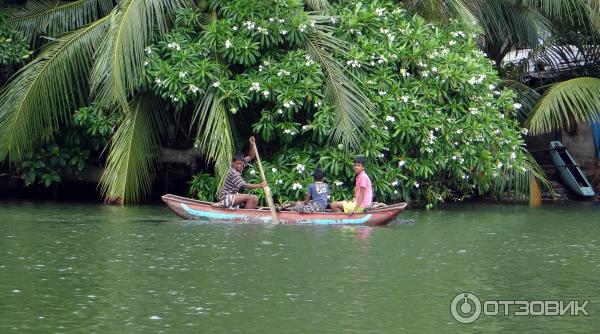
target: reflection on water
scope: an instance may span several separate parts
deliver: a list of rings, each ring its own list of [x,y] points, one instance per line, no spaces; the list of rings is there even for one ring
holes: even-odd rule
[[[600,222],[597,217],[599,206],[593,203],[544,206],[540,209],[500,205],[457,205],[434,211],[407,211],[402,217],[405,223],[387,227],[349,227],[210,224],[180,220],[163,207],[124,207],[25,203],[0,205],[0,333],[98,332],[243,333],[253,332],[286,333],[328,332],[417,333],[490,332],[589,332],[600,326],[600,257]],[[591,299],[588,317],[486,317],[470,325],[457,324],[451,317],[449,309],[451,299],[461,291],[472,291],[482,299]]]

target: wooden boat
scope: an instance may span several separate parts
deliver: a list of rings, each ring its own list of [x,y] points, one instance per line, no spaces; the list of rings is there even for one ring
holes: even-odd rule
[[[594,189],[583,173],[579,166],[569,153],[564,145],[559,141],[550,141],[550,152],[553,162],[556,167],[563,182],[572,192],[581,197],[591,197],[595,196]]]
[[[271,214],[268,208],[250,209],[240,209],[232,210],[225,208],[214,206],[214,203],[200,201],[174,195],[168,194],[161,197],[165,204],[178,215],[186,219],[193,220],[209,220],[217,222],[256,223],[268,223],[272,222]],[[326,212],[316,213],[299,213],[292,211],[281,211],[277,212],[277,217],[282,224],[305,224],[328,225],[365,225],[369,226],[380,225],[385,225],[389,223],[399,214],[404,211],[407,205],[406,203],[400,203],[370,210],[364,213],[356,213],[351,216],[343,213]]]

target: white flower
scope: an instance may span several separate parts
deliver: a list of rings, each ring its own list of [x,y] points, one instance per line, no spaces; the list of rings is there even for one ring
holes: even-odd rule
[[[488,86],[489,90],[493,91],[496,87],[494,84],[491,84]]]
[[[337,22],[337,18],[335,17],[331,17],[330,19],[331,23],[336,24]]]
[[[315,27],[316,23],[316,21],[315,20],[311,20],[310,25],[312,26],[310,27]]]
[[[392,183],[391,181],[391,185],[395,187],[396,185],[397,187],[398,183],[397,181],[393,181]]]
[[[301,189],[304,187],[299,183],[295,182],[292,186],[293,190]]]
[[[523,128],[521,131],[521,132],[523,135],[527,135],[529,130],[527,128]]]
[[[383,16],[386,9],[384,8],[376,8],[375,11],[376,15],[379,16]]]
[[[282,109],[278,109],[277,112],[279,114],[283,114],[283,110]]]
[[[256,173],[256,172],[253,168],[252,171],[251,169],[249,173],[252,175],[255,175]]]
[[[515,109],[519,109],[523,106],[519,103],[514,103],[513,106]]]
[[[302,24],[298,27],[300,32],[305,32],[307,28],[307,25],[306,24]]]
[[[286,75],[290,75],[290,72],[286,70],[279,70],[277,75],[281,77],[281,76]]]
[[[227,39],[225,42],[225,48],[227,48],[227,49],[231,47],[232,45],[231,41],[229,40],[231,39]]]
[[[238,30],[238,26],[234,26],[233,25],[232,30],[237,31]]]
[[[451,46],[452,46],[456,44],[456,41],[452,40],[450,40],[448,44]]]
[[[402,68],[401,70],[400,68],[400,73],[403,77],[407,77],[411,75],[410,74],[406,69]]]
[[[231,107],[230,110],[230,112],[235,114],[238,110],[236,107]]]
[[[259,27],[258,26],[257,31],[265,35],[268,35],[269,34],[267,29],[265,28]]]
[[[398,167],[401,167],[405,165],[406,163],[406,161],[402,160],[401,159],[398,163]]]
[[[496,163],[496,167],[499,168],[501,168],[503,165],[503,163],[499,161]]]
[[[281,179],[278,179],[277,182],[278,184],[282,184],[285,182]]]
[[[162,82],[160,78],[156,78],[155,81],[155,83],[159,86],[163,85],[162,84]]]
[[[286,35],[288,32],[288,31],[283,29],[281,30],[280,31],[281,36],[282,35]]]
[[[454,154],[452,157],[452,160],[456,160],[457,158],[456,154],[455,156]]]
[[[415,187],[418,188],[419,188],[420,184],[419,183],[415,181],[414,184]]]
[[[253,82],[251,88],[248,90],[252,91],[256,91],[257,92],[261,90],[260,85],[261,84],[257,82]]]
[[[349,60],[348,62],[347,60],[347,65],[351,65],[354,68],[359,67],[360,69],[361,65],[358,60]]]
[[[266,91],[262,91],[264,92],[262,93],[265,98],[269,96],[270,94],[271,93],[267,90],[264,90]]]
[[[269,19],[270,22],[274,22],[275,20],[276,19],[272,17],[270,18]]]
[[[218,88],[220,86],[220,82],[218,81],[214,82],[212,85],[213,87]]]
[[[473,115],[477,114],[478,112],[477,108],[469,108],[470,113]]]
[[[285,19],[278,19],[278,23],[284,23],[285,21]]]
[[[271,169],[272,173],[276,173],[277,172],[277,168],[274,167]]]
[[[386,119],[386,121],[393,122],[395,122],[395,117],[391,116],[387,116]]]
[[[384,96],[388,93],[385,91],[380,91],[377,93],[381,96]]]
[[[180,71],[179,74],[179,78],[182,79],[186,77],[187,73],[188,72],[182,71]]]
[[[194,85],[191,85],[190,84],[189,89],[192,93],[196,93],[200,90],[199,89],[198,87]]]
[[[144,50],[147,54],[151,54],[152,53],[152,49],[150,47],[146,47]]]
[[[517,155],[516,152],[512,152],[511,155],[511,159],[516,159]]]
[[[149,62],[147,61],[145,61],[144,64],[144,66],[148,66]]]
[[[299,172],[297,173],[301,173],[305,171],[305,166],[301,164],[296,164],[298,165],[294,168]]]
[[[402,95],[401,100],[406,103],[409,101],[409,97],[407,96],[403,96]]]
[[[242,25],[246,27],[247,29],[252,30],[254,29],[256,24],[254,22],[250,21],[247,21],[242,24]]]
[[[337,181],[334,181],[334,183],[336,186],[340,186],[344,184],[343,183],[342,181],[335,180]]]
[[[456,130],[457,135],[458,134],[460,134],[464,131],[463,130],[459,128],[459,129]]]

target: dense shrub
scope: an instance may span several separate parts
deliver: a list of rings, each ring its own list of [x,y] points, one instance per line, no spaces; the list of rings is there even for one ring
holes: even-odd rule
[[[514,113],[520,108],[512,91],[499,88],[500,81],[490,62],[476,46],[472,28],[458,24],[438,26],[410,16],[396,4],[388,1],[341,1],[325,16],[309,16],[301,2],[292,0],[270,1],[254,1],[251,7],[243,0],[209,1],[216,14],[216,19],[201,25],[199,13],[189,10],[180,12],[176,21],[177,26],[165,39],[147,48],[147,74],[152,89],[179,109],[189,103],[199,103],[206,94],[218,96],[228,114],[240,128],[248,127],[247,121],[252,120],[251,128],[267,142],[283,144],[264,164],[273,192],[279,201],[297,200],[303,196],[307,184],[311,182],[310,173],[315,166],[324,167],[333,190],[332,199],[349,198],[353,185],[351,163],[354,154],[364,154],[369,159],[367,169],[373,181],[376,199],[380,202],[422,198],[430,203],[505,190],[504,181],[517,175],[529,173],[523,151],[523,139]],[[345,68],[349,77],[376,106],[374,113],[366,111],[369,120],[359,148],[349,151],[328,141],[335,127],[337,114],[323,91],[328,69],[313,55],[301,48],[311,30],[317,25],[326,28],[327,33],[348,43],[348,52],[333,53],[334,59]],[[245,176],[251,182],[258,182],[258,175],[252,168]]]

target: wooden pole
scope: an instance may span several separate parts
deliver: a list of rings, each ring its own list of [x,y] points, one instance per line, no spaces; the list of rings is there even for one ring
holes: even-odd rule
[[[279,220],[278,220],[274,204],[271,193],[270,188],[268,184],[262,189],[265,191],[265,195],[269,206],[273,221],[274,224],[279,224]],[[261,161],[255,142],[253,140],[252,145],[252,147],[254,151],[258,165],[260,174],[263,182],[267,183],[262,164]]]

